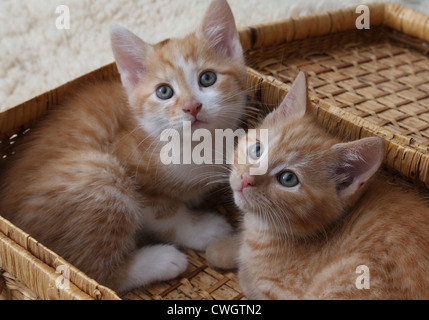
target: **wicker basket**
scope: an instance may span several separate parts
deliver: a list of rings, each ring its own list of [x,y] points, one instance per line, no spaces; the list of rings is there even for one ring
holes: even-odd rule
[[[277,23],[243,29],[240,33],[248,64],[248,85],[251,101],[259,107],[261,116],[273,108],[282,99],[299,70],[304,70],[308,75],[311,98],[321,124],[329,131],[347,140],[370,136],[381,136],[386,142],[385,167],[418,185],[429,188],[429,17],[398,5],[389,3],[369,4],[371,25],[370,30],[358,30],[354,24],[358,15],[353,8],[293,19]],[[188,271],[180,278],[127,293],[120,298],[115,292],[98,284],[31,237],[0,217],[0,299],[225,299],[244,299],[234,272],[223,272],[209,268],[202,253],[186,249],[190,262]],[[13,156],[14,143],[40,118],[63,101],[66,93],[90,77],[95,81],[108,81],[119,77],[115,64],[111,64],[24,103],[0,113],[0,158]],[[212,205],[227,216],[234,216],[233,209],[215,200]],[[66,276],[60,273],[64,265],[68,271]],[[66,281],[68,286],[61,286]]]

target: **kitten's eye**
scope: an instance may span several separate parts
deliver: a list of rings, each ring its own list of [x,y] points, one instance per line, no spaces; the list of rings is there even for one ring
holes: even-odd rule
[[[156,93],[157,97],[163,100],[167,100],[171,98],[174,94],[174,92],[172,88],[170,86],[166,85],[161,85],[156,91]]]
[[[205,71],[200,77],[200,85],[203,87],[209,87],[215,84],[217,80],[217,74],[211,71]]]
[[[257,160],[260,158],[263,152],[262,146],[260,142],[258,142],[254,144],[249,148],[249,155],[252,159]]]
[[[278,179],[279,183],[285,187],[289,188],[297,186],[299,183],[299,181],[295,173],[294,173],[290,171],[285,171],[278,176]]]

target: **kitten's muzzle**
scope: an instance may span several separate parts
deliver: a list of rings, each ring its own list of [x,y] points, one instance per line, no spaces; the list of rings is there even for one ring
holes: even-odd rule
[[[190,104],[184,108],[183,109],[184,112],[191,115],[196,119],[198,114],[202,109],[202,107],[203,107],[201,103],[197,102],[198,103],[194,103]]]
[[[255,181],[253,177],[246,173],[243,173],[241,177],[241,190],[239,191],[243,192],[244,189],[255,185]]]

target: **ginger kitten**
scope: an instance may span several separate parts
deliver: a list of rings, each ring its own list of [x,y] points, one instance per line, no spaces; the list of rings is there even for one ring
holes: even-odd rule
[[[208,212],[194,212],[188,207],[199,202],[212,185],[207,183],[212,176],[221,174],[225,169],[223,165],[185,164],[164,165],[160,160],[160,153],[165,142],[160,137],[165,128],[180,131],[186,121],[191,125],[192,132],[201,127],[213,133],[215,129],[236,128],[245,106],[245,80],[246,74],[242,50],[232,13],[225,0],[214,0],[210,5],[200,27],[193,33],[181,39],[172,39],[156,45],[150,45],[122,27],[112,27],[111,32],[112,47],[122,81],[90,85],[80,91],[62,107],[54,111],[34,129],[25,147],[20,151],[10,167],[2,174],[0,192],[0,214],[102,284],[121,291],[163,280],[174,278],[187,269],[187,258],[175,246],[204,250],[213,239],[231,232],[232,228],[222,216]],[[159,243],[137,247],[136,238],[140,233]]]
[[[307,88],[305,76],[301,71],[282,104],[265,119],[258,129],[269,129],[269,144],[264,145],[258,140],[247,150],[245,137],[239,144],[236,153],[245,152],[257,162],[268,156],[268,170],[265,175],[253,176],[249,174],[250,165],[235,165],[232,170],[230,182],[236,204],[244,214],[241,234],[237,235],[235,240],[228,237],[214,241],[207,250],[207,257],[211,264],[223,268],[231,268],[238,262],[240,284],[245,295],[252,299],[429,299],[429,279],[427,272],[429,265],[429,204],[417,195],[390,184],[376,173],[384,158],[384,142],[378,138],[368,138],[346,143],[342,143],[325,132],[317,123],[307,106]]]

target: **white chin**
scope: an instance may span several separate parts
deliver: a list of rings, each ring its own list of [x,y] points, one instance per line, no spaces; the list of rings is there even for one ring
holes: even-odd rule
[[[205,122],[201,122],[199,121],[194,123],[193,123],[191,128],[192,128],[193,131],[199,129],[209,129],[210,127],[209,123]]]
[[[235,203],[240,209],[244,210],[250,207],[249,202],[245,199],[243,195],[238,192],[234,192],[234,199]]]

